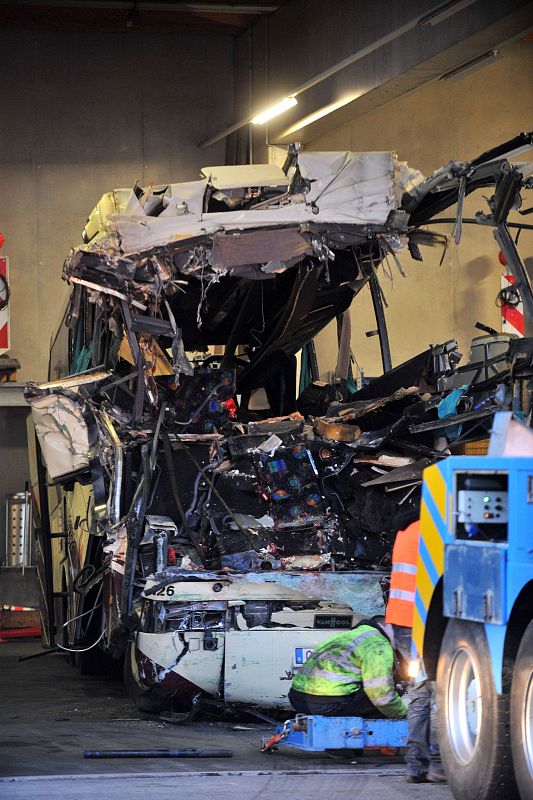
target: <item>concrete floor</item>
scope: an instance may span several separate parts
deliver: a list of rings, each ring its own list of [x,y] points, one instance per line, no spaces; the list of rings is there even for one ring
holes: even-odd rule
[[[450,800],[452,795],[446,786],[404,784],[402,764],[339,763],[325,756],[280,752],[268,755],[260,753],[260,739],[273,730],[266,724],[240,724],[203,721],[185,726],[174,726],[142,714],[130,703],[120,681],[81,676],[58,654],[19,663],[17,657],[40,651],[40,644],[36,642],[0,643],[0,673],[3,677],[0,722],[0,798],[49,798],[93,798],[96,792],[109,799],[127,794],[129,800],[146,797],[147,792],[158,797],[179,787],[179,796],[209,797],[215,790],[224,797],[245,800],[288,793],[313,798],[335,800],[356,789],[358,800],[366,800],[390,792],[397,798]],[[233,759],[141,759],[85,760],[82,752],[87,749],[140,749],[149,747],[158,749],[173,748],[231,749],[234,754]]]

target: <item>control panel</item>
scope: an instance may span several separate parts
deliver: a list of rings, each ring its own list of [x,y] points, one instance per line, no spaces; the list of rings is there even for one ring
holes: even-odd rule
[[[508,492],[497,489],[492,490],[488,489],[483,490],[477,489],[464,489],[457,492],[457,522],[465,524],[471,523],[494,524],[508,523]]]

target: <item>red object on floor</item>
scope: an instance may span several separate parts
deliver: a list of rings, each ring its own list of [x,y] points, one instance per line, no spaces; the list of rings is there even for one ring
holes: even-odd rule
[[[16,638],[32,638],[41,636],[41,626],[34,627],[0,630],[0,643]]]

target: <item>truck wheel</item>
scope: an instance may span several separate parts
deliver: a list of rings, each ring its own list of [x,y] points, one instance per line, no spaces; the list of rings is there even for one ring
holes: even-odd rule
[[[519,795],[513,773],[509,731],[509,704],[507,695],[500,696],[496,693],[491,668],[491,659],[485,634],[482,624],[450,619],[442,643],[437,670],[437,720],[441,757],[451,790],[456,800],[518,800]]]
[[[522,800],[528,800],[533,797],[533,621],[531,621],[524,634],[518,652],[514,670],[511,692],[511,737],[512,753],[516,778]]]

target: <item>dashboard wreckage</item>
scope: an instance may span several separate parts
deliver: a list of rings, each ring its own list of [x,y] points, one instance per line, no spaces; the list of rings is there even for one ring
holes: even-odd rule
[[[287,710],[290,679],[308,651],[333,631],[383,611],[388,584],[391,548],[399,512],[419,507],[422,470],[462,442],[486,436],[494,411],[513,408],[531,420],[533,341],[489,332],[474,339],[469,362],[462,367],[455,340],[430,347],[392,370],[379,269],[403,269],[396,253],[405,248],[416,261],[425,245],[445,247],[449,237],[426,228],[446,209],[456,206],[454,238],[460,242],[464,197],[479,188],[489,190],[488,207],[469,222],[491,228],[516,282],[506,302],[521,299],[529,316],[533,308],[531,285],[511,231],[532,226],[508,222],[509,210],[520,208],[521,191],[532,187],[531,164],[512,164],[507,158],[532,144],[533,134],[523,134],[469,162],[450,162],[426,179],[391,153],[301,152],[290,146],[284,169],[271,165],[205,167],[199,181],[114,191],[104,195],[88,219],[81,245],[64,261],[63,278],[73,287],[64,323],[52,347],[49,383],[27,385],[37,443],[36,520],[45,646],[66,649],[82,670],[93,670],[104,655],[124,658],[126,686],[141,710],[189,709],[203,698],[219,707],[245,704]],[[373,295],[384,373],[357,390],[351,374],[349,307],[367,283]],[[312,339],[332,320],[337,320],[339,345],[335,381],[319,383]],[[263,393],[263,410],[257,410],[257,392]]]

